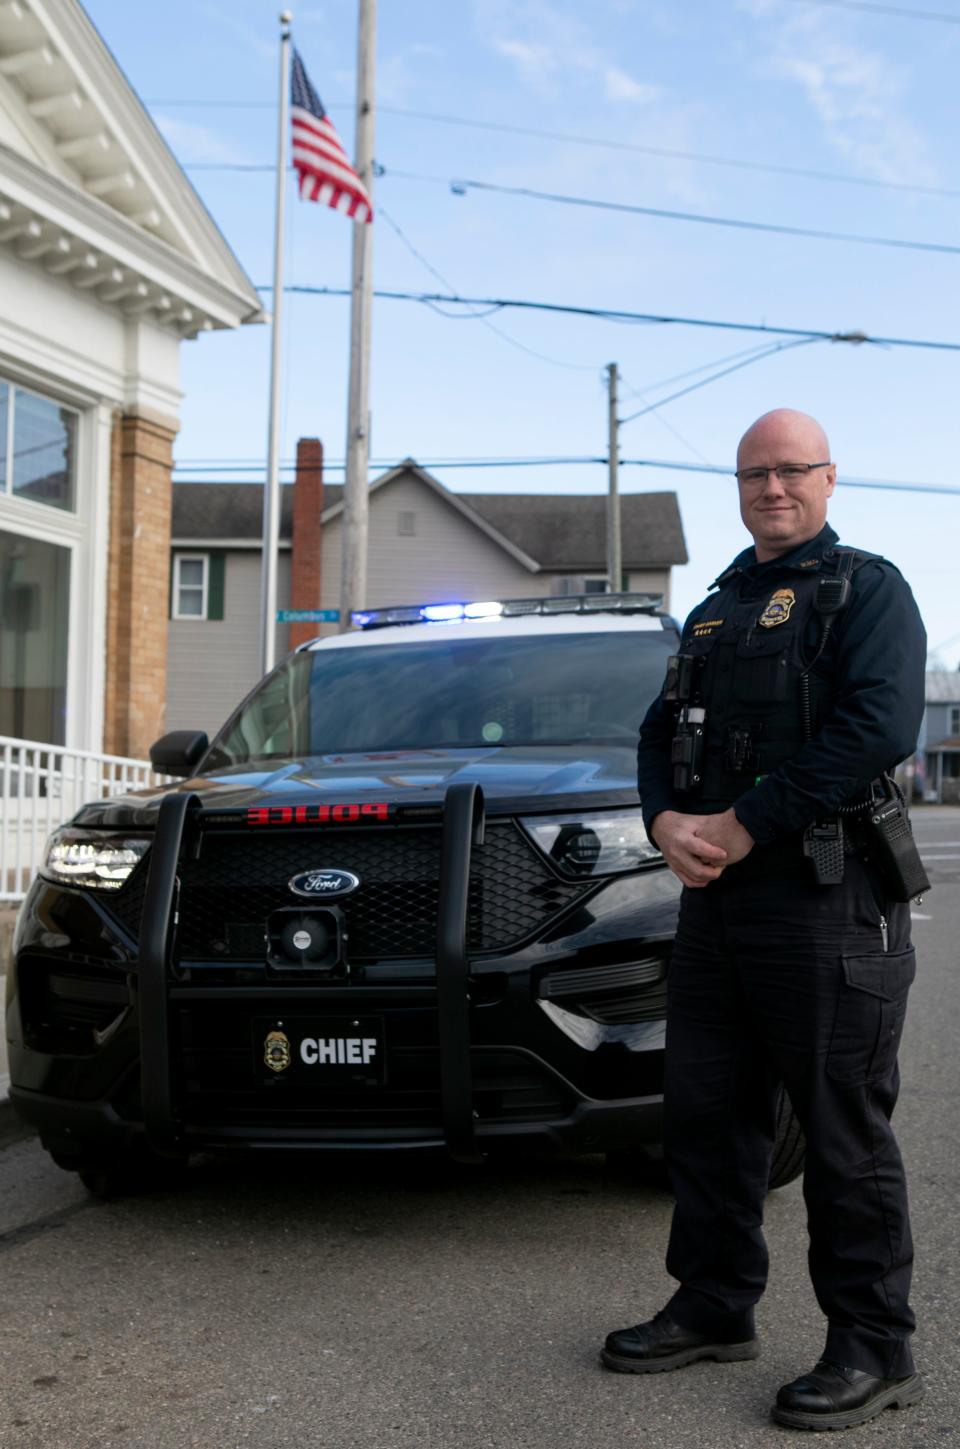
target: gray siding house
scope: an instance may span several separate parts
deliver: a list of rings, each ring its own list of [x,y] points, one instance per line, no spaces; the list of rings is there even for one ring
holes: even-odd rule
[[[410,459],[371,484],[367,606],[542,596],[605,589],[605,497],[601,495],[502,495],[454,493]],[[174,484],[166,728],[216,729],[258,679],[262,489],[261,484],[184,482]],[[669,608],[671,568],[688,560],[676,495],[665,492],[622,496],[622,548],[625,589],[662,593]],[[315,545],[311,539],[314,596],[306,606],[336,609],[339,605],[342,487],[322,486]],[[282,487],[277,607],[305,607],[294,576],[304,568],[291,544],[294,497],[298,485]],[[305,625],[277,625],[278,659],[304,637]],[[336,632],[336,625],[309,625],[309,635]]]
[[[918,797],[936,803],[960,803],[960,672],[937,671],[926,674],[926,705],[914,767],[914,790]]]

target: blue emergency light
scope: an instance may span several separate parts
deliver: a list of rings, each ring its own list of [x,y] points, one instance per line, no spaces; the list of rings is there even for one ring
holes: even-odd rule
[[[424,622],[438,624],[533,615],[554,615],[572,613],[618,612],[623,613],[653,613],[663,608],[663,594],[634,592],[614,594],[598,593],[517,599],[502,601],[468,601],[399,606],[351,612],[351,623],[358,629],[371,629],[392,625]]]

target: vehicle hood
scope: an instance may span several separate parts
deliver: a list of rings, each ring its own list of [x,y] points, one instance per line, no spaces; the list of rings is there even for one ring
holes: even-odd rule
[[[317,756],[273,762],[269,770],[240,765],[204,774],[172,786],[164,786],[84,807],[75,818],[77,824],[153,826],[161,800],[172,791],[197,793],[204,812],[243,812],[258,806],[314,805],[379,801],[395,804],[440,804],[448,787],[458,782],[479,784],[489,811],[504,813],[520,808],[538,810],[636,804],[636,758],[634,746],[587,743],[582,746],[535,746],[495,747],[472,750],[432,750]]]

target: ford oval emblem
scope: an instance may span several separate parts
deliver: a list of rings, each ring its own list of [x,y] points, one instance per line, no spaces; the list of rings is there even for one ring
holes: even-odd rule
[[[303,872],[291,878],[288,884],[290,890],[298,896],[312,898],[336,898],[349,894],[360,885],[360,879],[354,874],[344,870],[332,868],[322,868]]]

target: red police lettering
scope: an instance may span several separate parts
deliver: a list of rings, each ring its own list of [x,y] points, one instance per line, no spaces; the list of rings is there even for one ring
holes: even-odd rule
[[[342,803],[334,805],[305,804],[294,806],[271,806],[249,807],[246,812],[246,821],[249,826],[355,824],[365,821],[387,822],[390,817],[390,806],[387,802],[361,803]]]
[[[377,803],[375,804],[365,804],[361,806],[361,815],[367,817],[371,817],[381,821],[387,821],[389,817],[389,806],[385,803]]]

